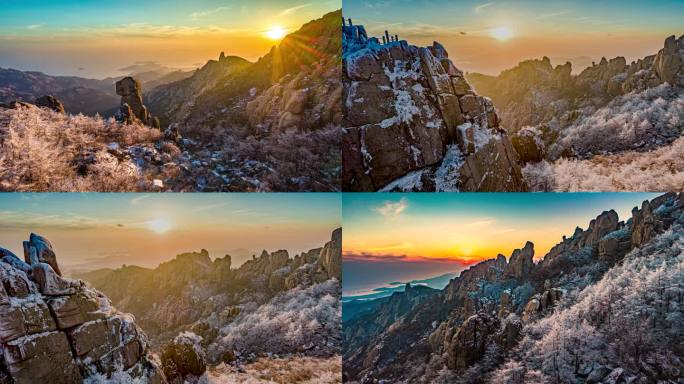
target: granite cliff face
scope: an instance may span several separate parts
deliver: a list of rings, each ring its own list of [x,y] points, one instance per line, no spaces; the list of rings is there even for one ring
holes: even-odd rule
[[[499,126],[499,118],[490,99],[477,95],[466,80],[462,72],[455,67],[442,46],[436,42],[431,47],[420,48],[387,34],[381,44],[377,38],[368,37],[363,26],[354,26],[351,21],[343,27],[343,73],[345,120],[343,124],[343,189],[357,191],[398,190],[522,191],[526,189],[517,162],[518,160],[504,129]]]
[[[33,233],[24,244],[24,261],[8,250],[0,248],[0,340],[3,351],[0,368],[0,381],[4,383],[27,383],[46,382],[57,383],[96,382],[138,380],[149,383],[166,383],[165,376],[149,354],[147,337],[137,325],[133,316],[117,311],[111,304],[109,299],[98,291],[87,287],[83,281],[67,279],[61,276],[55,252],[47,239]]]
[[[681,297],[681,268],[684,258],[681,243],[684,233],[684,194],[665,194],[634,209],[628,222],[619,221],[616,211],[605,211],[592,220],[586,229],[577,228],[571,237],[564,238],[535,264],[533,244],[529,242],[514,252],[508,260],[502,255],[480,263],[463,272],[440,291],[428,290],[418,297],[415,287],[369,303],[371,310],[345,320],[343,327],[344,341],[344,377],[348,382],[371,383],[380,381],[422,383],[448,382],[469,383],[544,383],[557,379],[561,382],[613,382],[615,375],[628,382],[676,381],[684,368],[681,358],[683,352],[678,322],[669,320],[684,304]],[[637,310],[656,328],[629,327],[628,312]],[[633,338],[641,334],[638,357],[615,354],[633,350]],[[659,275],[661,282],[647,283],[644,278]],[[661,353],[676,357],[659,360]],[[604,337],[612,341],[603,345]]]

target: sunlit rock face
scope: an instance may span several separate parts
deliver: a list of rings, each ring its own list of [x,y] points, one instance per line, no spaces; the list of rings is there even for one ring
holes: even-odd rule
[[[526,190],[517,163],[517,157],[504,130],[500,128],[498,116],[490,100],[476,94],[465,79],[463,73],[454,66],[443,46],[436,42],[431,47],[419,48],[388,34],[380,42],[378,38],[368,37],[364,27],[350,24],[343,26],[343,71],[342,78],[344,87],[343,186],[345,190],[383,190],[398,191],[423,190],[517,191]]]
[[[30,239],[24,243],[25,260],[0,247],[0,341],[3,351],[0,369],[0,382],[29,383],[43,382],[58,383],[74,383],[86,380],[102,382],[115,377],[121,380],[138,380],[151,383],[166,383],[164,375],[148,355],[147,338],[135,322],[133,316],[119,312],[111,306],[109,299],[100,292],[86,287],[83,281],[67,279],[61,276],[55,253],[50,242],[42,236],[31,234]]]

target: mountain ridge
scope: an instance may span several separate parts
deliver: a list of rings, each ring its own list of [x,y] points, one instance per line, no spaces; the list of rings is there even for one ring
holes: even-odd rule
[[[446,288],[396,314],[382,318],[372,314],[346,320],[344,327],[344,380],[366,383],[380,378],[396,382],[490,382],[506,359],[516,363],[515,347],[536,325],[550,315],[559,303],[565,306],[572,305],[578,294],[594,287],[629,254],[648,248],[673,227],[680,237],[684,218],[684,194],[670,193],[644,202],[640,208],[635,207],[629,220],[620,222],[615,211],[605,211],[592,220],[586,229],[577,228],[573,236],[564,238],[537,263],[533,262],[534,251],[532,242],[514,251],[508,260],[502,255],[471,267],[449,283]],[[580,373],[563,373],[566,377],[585,378],[591,374],[602,379],[610,374],[652,381],[654,376],[673,378],[678,376],[658,376],[652,368],[642,369],[630,361],[616,359],[609,369],[605,360],[597,358],[596,365]],[[531,376],[523,381],[515,381],[517,376],[505,376],[513,382],[544,382],[546,375],[559,373],[543,365],[535,381]],[[393,307],[386,298],[378,300],[373,312],[384,313]],[[672,331],[673,323],[663,322],[664,331]],[[374,323],[373,332],[365,332],[368,322]],[[676,299],[666,311],[677,311]],[[676,354],[678,348],[670,342],[667,347]]]

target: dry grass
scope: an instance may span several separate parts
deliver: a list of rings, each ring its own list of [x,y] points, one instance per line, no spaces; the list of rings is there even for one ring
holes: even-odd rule
[[[140,125],[122,125],[111,119],[94,118],[81,115],[63,115],[49,110],[37,108],[24,108],[20,109],[0,109],[0,190],[11,191],[134,191],[145,189],[146,177],[129,161],[122,161],[108,152],[106,145],[110,143],[117,143],[122,148],[137,144],[152,143],[160,139],[160,131]],[[90,159],[86,171],[80,166],[84,157]]]
[[[209,382],[218,384],[229,383],[260,384],[291,384],[295,383],[308,384],[329,384],[342,383],[341,356],[326,359],[307,357],[273,358],[261,358],[254,362],[243,366],[241,372],[231,366],[221,364],[208,372]]]

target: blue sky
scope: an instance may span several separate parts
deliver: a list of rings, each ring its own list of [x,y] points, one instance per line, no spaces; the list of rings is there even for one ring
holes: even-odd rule
[[[291,33],[305,23],[341,8],[340,0],[311,1],[307,0],[259,0],[247,1],[229,0],[165,1],[157,0],[135,1],[105,1],[83,0],[57,1],[22,0],[18,1],[0,1],[0,67],[10,67],[23,70],[38,70],[54,75],[73,75],[98,78],[122,74],[120,69],[135,63],[151,61],[170,67],[184,69],[197,68],[210,59],[216,59],[221,51],[255,61],[280,40],[269,38],[266,32],[277,27]]]
[[[56,247],[60,263],[76,268],[87,268],[133,264],[152,267],[183,252],[208,249],[212,257],[221,257],[228,252],[237,266],[253,253],[268,250],[286,249],[293,254],[321,246],[328,241],[332,230],[341,226],[340,197],[335,194],[276,194],[237,193],[231,194],[187,194],[65,193],[33,194],[5,193],[0,195],[0,246],[22,255],[21,241],[27,239],[30,232],[36,232],[49,238]]]
[[[595,1],[531,1],[463,0],[459,1],[433,0],[412,1],[408,0],[343,0],[343,11],[346,17],[366,26],[370,34],[377,36],[387,29],[414,44],[427,45],[437,40],[444,44],[458,67],[464,70],[495,74],[525,59],[549,56],[555,64],[571,61],[576,70],[602,57],[625,56],[629,61],[656,53],[661,48],[666,37],[672,34],[681,35],[684,31],[681,24],[684,17],[684,1],[617,1],[613,0]],[[496,39],[496,30],[506,30],[506,39]]]

